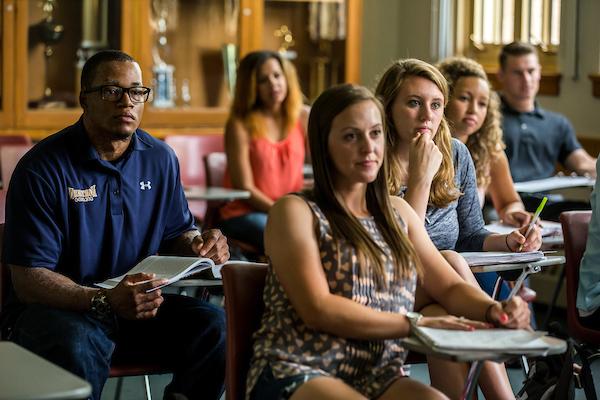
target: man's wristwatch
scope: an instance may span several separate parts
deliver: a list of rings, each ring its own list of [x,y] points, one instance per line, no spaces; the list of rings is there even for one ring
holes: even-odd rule
[[[419,320],[424,316],[420,313],[412,311],[406,312],[406,316],[409,321],[411,330],[411,333],[413,333],[415,329],[418,325]]]
[[[92,316],[98,319],[102,320],[106,320],[112,316],[112,309],[108,301],[106,290],[100,289],[95,293],[91,299],[90,308],[90,312]]]

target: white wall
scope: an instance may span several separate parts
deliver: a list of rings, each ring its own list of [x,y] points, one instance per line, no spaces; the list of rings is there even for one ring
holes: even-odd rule
[[[592,85],[587,75],[600,72],[600,0],[579,0],[580,14],[579,24],[575,25],[575,0],[562,0],[563,10],[561,18],[561,47],[559,55],[562,78],[560,95],[556,97],[540,96],[539,100],[543,107],[563,113],[572,121],[578,136],[600,138],[600,98],[592,97]],[[432,7],[437,3],[433,0],[364,0],[361,74],[361,83],[371,88],[376,84],[376,79],[392,61],[398,58],[414,57],[429,61],[436,61],[431,59],[431,33]],[[574,81],[574,41],[576,28],[579,30],[579,78]]]
[[[431,0],[365,0],[363,14],[363,40],[362,45],[361,84],[374,89],[378,78],[393,61],[400,58],[414,57],[427,60],[429,56],[431,23],[430,11],[431,5]]]
[[[575,1],[566,1],[562,1],[563,12],[561,18],[561,45],[559,53],[560,67],[562,75],[560,95],[556,97],[548,96],[540,96],[539,101],[546,108],[563,113],[570,119],[574,126],[578,136],[595,137],[600,138],[600,98],[592,97],[592,86],[588,74],[600,72],[600,0],[579,0],[580,14],[578,26],[575,26]],[[576,28],[579,32],[579,77],[575,80],[575,51],[574,44]]]

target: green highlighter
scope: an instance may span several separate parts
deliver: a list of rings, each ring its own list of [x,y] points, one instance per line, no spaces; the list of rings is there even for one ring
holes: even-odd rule
[[[524,236],[525,236],[526,240],[533,229],[538,220],[541,213],[547,201],[547,197],[545,196],[544,196],[541,202],[536,210],[532,219],[529,224],[528,228]],[[518,250],[520,253],[521,249],[522,251],[523,245],[520,245]]]

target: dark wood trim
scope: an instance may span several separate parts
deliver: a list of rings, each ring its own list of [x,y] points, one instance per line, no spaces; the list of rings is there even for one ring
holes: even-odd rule
[[[596,73],[598,74],[591,74],[590,73],[589,78],[592,82],[592,93],[594,97],[600,97],[600,74]]]
[[[542,73],[540,82],[540,86],[538,94],[542,95],[553,96],[559,96],[560,92],[560,82],[562,78],[562,74],[558,73]],[[489,79],[492,86],[495,90],[501,90],[501,85],[498,81],[497,76],[495,70],[494,72],[486,71]]]
[[[599,153],[600,155],[600,137],[595,137],[587,136],[583,137],[581,135],[578,139],[583,148],[593,157],[596,157]]]

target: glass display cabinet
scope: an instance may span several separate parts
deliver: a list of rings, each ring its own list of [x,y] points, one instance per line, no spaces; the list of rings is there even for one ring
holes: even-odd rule
[[[171,133],[198,134],[221,132],[226,119],[234,85],[236,64],[240,57],[253,50],[266,49],[279,51],[297,67],[302,88],[308,100],[313,100],[320,91],[335,83],[359,81],[362,0],[22,0],[0,0],[0,41],[2,45],[0,56],[0,134],[27,133],[35,139],[40,139],[76,121],[81,113],[78,102],[80,72],[86,59],[99,49],[114,48],[127,52],[139,61],[145,84],[153,88],[153,98],[146,104],[142,127],[159,138]]]

